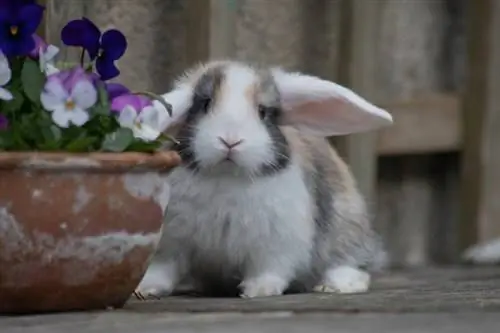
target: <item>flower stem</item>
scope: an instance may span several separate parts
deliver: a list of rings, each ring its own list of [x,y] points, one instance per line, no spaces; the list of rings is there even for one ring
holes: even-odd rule
[[[180,143],[178,140],[171,136],[167,134],[163,133],[161,133],[160,136],[161,139],[169,140],[170,141],[177,145],[181,144]]]
[[[150,92],[144,91],[141,91],[137,92],[133,92],[132,94],[138,95],[142,95],[158,101],[164,106],[171,117],[172,117],[172,106],[162,97],[156,94]]]
[[[84,66],[85,50],[84,48],[83,48],[82,48],[80,56],[80,64],[83,69]]]

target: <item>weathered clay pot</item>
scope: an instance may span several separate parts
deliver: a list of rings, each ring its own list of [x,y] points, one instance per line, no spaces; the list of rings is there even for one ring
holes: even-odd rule
[[[172,151],[155,155],[132,153],[115,154],[21,153],[0,153],[0,313],[27,313],[98,309],[123,306],[142,278],[153,255],[161,235],[162,219],[169,197],[169,187],[159,178],[180,162],[179,156]]]

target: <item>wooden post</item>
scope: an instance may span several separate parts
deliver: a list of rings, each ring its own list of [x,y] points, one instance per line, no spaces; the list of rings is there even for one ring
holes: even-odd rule
[[[223,59],[233,56],[235,47],[234,40],[237,0],[188,0],[188,8],[187,54],[186,56],[190,65],[197,62],[218,59]]]
[[[46,32],[46,27],[48,19],[48,12],[47,7],[46,9],[43,16],[42,21],[39,26],[37,30],[37,33],[40,37],[45,38]],[[45,7],[47,6],[47,0],[38,0],[37,3]]]
[[[78,19],[85,15],[86,11],[86,1],[74,0],[67,0],[63,1],[57,0],[44,0],[39,3],[43,3],[46,7],[43,25],[43,34],[48,43],[55,45],[61,48],[57,59],[62,62],[74,62],[78,61],[80,51],[75,48],[65,47],[61,44],[60,36],[62,28],[67,24],[67,22],[73,19]]]
[[[462,250],[477,241],[483,241],[500,236],[500,106],[500,2],[495,0],[467,1],[469,7],[466,12],[467,18],[468,61],[467,80],[463,100],[463,126],[464,144],[462,165],[461,212],[461,234],[460,241]]]
[[[377,49],[378,37],[378,29],[380,25],[380,3],[376,1],[354,0],[343,0],[342,9],[344,21],[341,26],[345,31],[341,41],[339,68],[339,79],[341,83],[347,86],[371,101],[377,101],[376,62],[375,54]],[[357,181],[361,192],[370,203],[374,202],[377,168],[377,133],[367,133],[350,135],[339,140],[339,150],[346,159]]]

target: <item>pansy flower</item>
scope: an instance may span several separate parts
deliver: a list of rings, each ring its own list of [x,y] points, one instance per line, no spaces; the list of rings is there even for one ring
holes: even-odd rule
[[[4,88],[4,86],[10,82],[12,75],[12,73],[8,60],[2,52],[0,50],[0,100],[4,100],[8,101],[13,99],[13,96],[11,92]]]
[[[8,120],[6,116],[2,114],[0,114],[0,131],[2,130],[6,130],[8,128],[9,124]]]
[[[125,36],[119,31],[115,29],[108,30],[102,34],[96,25],[86,18],[70,21],[62,30],[61,35],[61,39],[65,45],[81,47],[87,51],[91,61],[95,61],[95,67],[101,78],[104,81],[111,79],[119,75],[120,72],[116,66],[115,61],[121,58],[125,53],[127,46],[127,42]]]
[[[111,105],[111,110],[118,113],[118,121],[122,127],[129,128],[132,130],[134,136],[145,141],[154,141],[160,136],[161,132],[159,127],[160,119],[160,115],[157,108],[153,107],[151,100],[143,96],[129,94],[125,94],[114,98]]]
[[[0,48],[7,57],[16,56],[24,56],[34,49],[35,45],[35,41],[33,35],[38,27],[42,19],[44,7],[34,3],[33,4],[17,5],[10,5],[0,6]]]
[[[59,72],[48,77],[41,96],[41,101],[43,108],[52,113],[52,119],[58,126],[66,128],[71,124],[81,126],[87,122],[90,117],[88,111],[97,101],[98,97],[97,91],[91,79],[80,66],[72,69]]]
[[[59,48],[54,45],[50,45],[45,42],[41,37],[35,34],[33,37],[35,41],[35,46],[29,54],[31,58],[39,60],[40,68],[41,71],[49,75],[54,73],[53,69],[55,68],[54,63],[55,58],[59,52]]]

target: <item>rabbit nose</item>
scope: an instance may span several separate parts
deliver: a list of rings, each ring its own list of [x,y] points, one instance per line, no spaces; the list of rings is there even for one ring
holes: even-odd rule
[[[225,139],[221,137],[218,137],[219,141],[229,149],[231,149],[239,145],[243,142],[243,139],[242,139],[235,141],[228,141]]]

